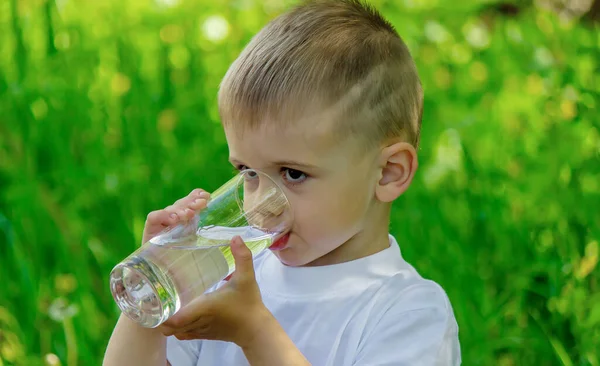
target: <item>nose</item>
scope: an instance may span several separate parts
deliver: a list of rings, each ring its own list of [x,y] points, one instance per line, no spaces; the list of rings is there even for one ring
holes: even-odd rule
[[[264,216],[279,216],[285,210],[286,202],[285,198],[280,190],[274,186],[270,186],[262,193],[258,203],[257,204],[255,210]]]
[[[278,225],[282,215],[284,214],[287,207],[287,201],[283,193],[278,187],[273,184],[262,184],[262,181],[258,188],[251,193],[247,192],[244,198],[244,208],[246,212],[246,218],[250,225],[259,227],[265,229],[270,229]]]

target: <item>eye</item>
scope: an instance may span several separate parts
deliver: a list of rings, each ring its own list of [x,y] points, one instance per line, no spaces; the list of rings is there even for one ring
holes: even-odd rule
[[[288,183],[295,184],[299,184],[305,181],[308,177],[304,172],[298,170],[286,168],[282,168],[282,173],[284,173],[284,178]]]
[[[243,173],[244,173],[244,179],[248,181],[249,180],[253,180],[258,177],[258,173],[256,171],[252,170],[246,166],[244,165],[240,165],[236,166],[236,170]]]

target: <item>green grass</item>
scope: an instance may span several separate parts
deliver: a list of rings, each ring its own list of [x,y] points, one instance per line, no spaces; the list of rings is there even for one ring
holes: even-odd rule
[[[167,205],[197,187],[213,190],[230,177],[226,146],[217,115],[216,92],[220,78],[246,42],[271,17],[289,5],[272,0],[265,9],[256,2],[234,2],[232,6],[182,0],[176,8],[162,8],[151,2],[134,1],[62,2],[30,2],[7,0],[0,2],[0,272],[0,365],[62,364],[67,365],[98,365],[118,314],[107,287],[109,270],[138,245],[146,213]],[[403,254],[425,276],[436,280],[447,290],[457,315],[465,365],[600,365],[600,272],[597,265],[600,236],[600,125],[598,114],[600,87],[598,26],[577,21],[561,22],[555,14],[527,6],[516,17],[482,11],[484,3],[472,0],[441,6],[442,1],[375,1],[407,41],[417,62],[426,93],[419,172],[412,188],[394,205],[392,231],[401,242]],[[212,24],[213,33],[226,18],[229,29],[223,40],[211,40],[203,25]]]

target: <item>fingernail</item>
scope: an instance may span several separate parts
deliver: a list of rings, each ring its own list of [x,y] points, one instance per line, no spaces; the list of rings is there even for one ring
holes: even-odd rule
[[[178,216],[174,213],[173,213],[169,215],[170,219],[176,219],[177,217]]]
[[[210,193],[209,193],[205,191],[204,191],[200,193],[199,196],[199,197],[203,198],[207,198],[210,197]]]
[[[201,204],[199,203],[203,200],[201,199],[197,199],[193,201],[193,205],[196,205]]]

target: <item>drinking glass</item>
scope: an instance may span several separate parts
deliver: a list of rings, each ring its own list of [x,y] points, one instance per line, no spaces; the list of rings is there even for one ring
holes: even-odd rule
[[[145,327],[154,328],[161,324],[196,297],[204,293],[235,270],[234,260],[230,248],[230,241],[239,234],[254,255],[267,248],[288,233],[293,217],[289,201],[278,184],[265,173],[250,168],[238,174],[211,194],[206,207],[188,221],[167,229],[151,239],[117,265],[110,274],[110,288],[114,299],[121,311],[131,319]]]

